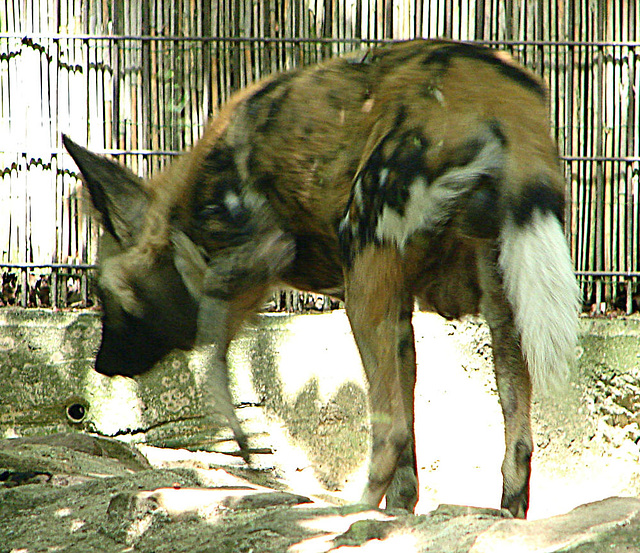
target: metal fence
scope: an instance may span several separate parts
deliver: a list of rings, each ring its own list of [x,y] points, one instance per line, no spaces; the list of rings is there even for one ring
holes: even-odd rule
[[[640,203],[638,195],[640,160],[640,8],[637,0],[561,0],[557,2],[478,0],[121,0],[0,0],[0,270],[18,275],[22,305],[38,278],[51,281],[64,264],[68,274],[83,274],[94,261],[98,229],[84,211],[75,166],[61,148],[61,131],[98,152],[113,154],[142,176],[158,170],[201,135],[206,121],[234,91],[270,73],[310,63],[376,42],[421,37],[444,37],[499,46],[546,79],[549,85],[551,120],[564,163],[569,203],[566,211],[571,249],[587,305],[597,310],[635,311],[640,273]],[[82,301],[90,304],[90,290]]]

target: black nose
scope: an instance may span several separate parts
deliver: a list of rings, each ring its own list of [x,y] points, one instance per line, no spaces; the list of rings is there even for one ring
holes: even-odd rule
[[[126,355],[124,348],[116,352],[111,352],[107,349],[101,347],[96,358],[95,367],[96,372],[110,377],[117,376],[133,377],[142,374],[151,370],[155,364],[155,360],[145,358],[141,356],[131,355]]]

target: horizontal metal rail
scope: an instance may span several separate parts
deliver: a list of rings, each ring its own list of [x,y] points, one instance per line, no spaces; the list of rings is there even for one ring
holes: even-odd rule
[[[15,269],[19,270],[42,269],[60,270],[65,269],[76,272],[96,270],[99,267],[95,264],[83,263],[76,264],[70,263],[8,263],[0,262],[0,269]],[[597,277],[603,278],[608,277],[640,278],[640,271],[600,271],[588,270],[590,271],[577,270],[575,272],[576,276]]]
[[[160,150],[138,149],[134,150],[116,149],[101,149],[97,150],[92,150],[95,154],[116,156],[125,155],[141,155],[150,156],[155,155],[178,156],[184,153],[184,151],[168,150]],[[29,158],[30,160],[41,159],[44,157],[52,157],[67,154],[65,149],[60,148],[58,149],[34,149],[33,153],[22,150],[0,150],[0,154],[25,158]]]
[[[229,37],[162,35],[115,35],[43,33],[6,33],[0,33],[0,39],[45,40],[110,41],[171,42],[253,43],[314,44],[382,44],[398,42],[398,39],[345,38],[319,37],[314,38],[306,37]],[[561,46],[574,47],[594,47],[598,48],[613,47],[620,47],[635,48],[640,47],[640,41],[585,41],[567,40],[563,41],[555,40],[506,40],[484,40],[462,41],[470,43],[494,46],[536,46],[557,47]]]
[[[86,308],[96,304],[97,299],[93,293],[89,274],[97,269],[97,265],[84,263],[0,263],[0,273],[20,273],[16,283],[21,286],[15,290],[12,304],[25,308],[34,307],[50,307],[55,309],[61,307],[75,307]],[[580,270],[575,272],[577,278],[584,284],[589,283],[596,287],[596,300],[593,305],[597,313],[606,313],[608,308],[620,303],[612,300],[611,305],[602,302],[602,286],[608,281],[621,285],[625,285],[624,292],[626,298],[624,310],[630,315],[635,308],[633,287],[640,279],[640,271],[584,271]],[[50,286],[43,305],[34,302],[36,290],[30,277],[44,277]],[[68,282],[65,277],[79,278],[80,289],[75,289],[75,294],[79,293],[80,299],[70,303],[69,296]],[[294,300],[290,289],[287,299],[285,311],[298,312],[295,306],[300,302],[299,298]],[[277,306],[282,302],[277,299],[280,293],[274,293],[271,302]],[[615,300],[620,292],[618,289],[610,299]],[[7,305],[7,298],[3,297],[3,304]],[[51,271],[44,274],[40,271]],[[39,302],[43,302],[42,295]],[[323,303],[327,304],[327,297]],[[299,304],[297,309],[302,309]]]
[[[640,278],[640,271],[575,271],[576,276],[581,276],[597,278],[619,277],[624,278]]]
[[[93,270],[98,267],[94,264],[85,264],[81,263],[79,264],[59,263],[8,263],[0,262],[0,269],[16,269],[20,270],[39,269],[46,269],[57,270],[66,269],[74,271]]]
[[[166,156],[179,156],[185,153],[185,151],[173,150],[160,150],[138,149],[134,150],[118,149],[96,149],[92,152],[101,155],[121,156],[121,155]],[[607,162],[636,163],[640,162],[640,156],[574,156],[560,155],[559,159],[563,161],[572,162]],[[32,152],[28,152],[23,150],[0,150],[0,154],[25,158],[29,158],[30,160],[41,159],[44,157],[51,157],[68,154],[65,149],[37,149]]]

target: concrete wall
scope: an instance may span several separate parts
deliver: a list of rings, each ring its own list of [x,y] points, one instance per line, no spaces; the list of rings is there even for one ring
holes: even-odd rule
[[[184,433],[197,434],[202,418],[197,400],[198,390],[189,362],[196,363],[182,355],[173,355],[163,363],[161,368],[135,381],[121,377],[107,378],[92,370],[94,356],[100,342],[100,320],[98,312],[54,312],[47,310],[0,309],[0,311],[0,436],[23,436],[81,429],[111,436],[115,435],[170,444],[172,438]]]
[[[99,345],[100,333],[99,313],[90,311],[70,312],[5,308],[0,311],[0,437],[45,434],[72,429],[83,429],[110,436],[120,435],[125,439],[172,446],[213,444],[229,436],[219,419],[201,411],[198,380],[207,358],[202,354],[173,354],[152,372],[135,380],[105,377],[92,371],[93,357]],[[264,399],[261,390],[282,386],[285,393],[299,379],[304,383],[315,370],[318,388],[331,387],[334,379],[351,380],[364,389],[359,362],[344,315],[336,312],[326,315],[286,316],[265,316],[242,336],[232,351],[232,386],[238,402],[259,403]],[[580,372],[606,385],[621,379],[632,387],[626,396],[633,396],[633,385],[640,363],[640,319],[581,319],[583,333],[578,362]],[[633,421],[636,414],[640,423],[640,397],[626,397],[621,400],[627,413],[616,421],[619,426]],[[420,339],[428,330],[420,331],[421,318],[417,322],[419,358],[427,354]],[[454,324],[445,334],[455,339],[451,347],[459,347]],[[462,364],[467,363],[464,350],[461,354]],[[485,346],[471,343],[470,350]]]

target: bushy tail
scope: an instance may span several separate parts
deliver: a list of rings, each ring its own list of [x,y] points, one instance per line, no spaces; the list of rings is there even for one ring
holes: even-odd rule
[[[567,380],[575,351],[577,339],[577,315],[580,303],[580,292],[576,282],[572,261],[561,224],[553,213],[536,208],[526,223],[518,224],[508,217],[500,232],[501,251],[498,263],[502,269],[507,298],[514,310],[516,326],[521,336],[521,346],[534,386],[543,391],[553,389]]]

